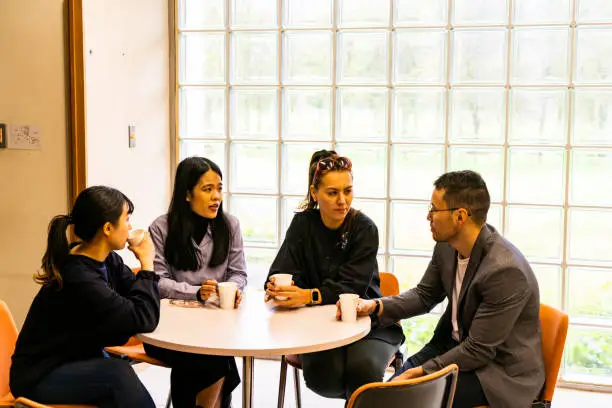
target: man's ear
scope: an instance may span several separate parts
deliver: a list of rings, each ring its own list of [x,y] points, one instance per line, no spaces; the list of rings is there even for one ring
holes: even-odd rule
[[[469,217],[467,209],[461,208],[458,210],[457,211],[457,220],[459,221],[466,222]]]

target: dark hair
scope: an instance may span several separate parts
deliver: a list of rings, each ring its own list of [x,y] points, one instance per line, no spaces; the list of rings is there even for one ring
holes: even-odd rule
[[[468,213],[477,224],[481,225],[485,223],[490,205],[490,196],[485,182],[479,173],[469,170],[464,170],[445,173],[438,178],[434,183],[435,188],[439,190],[443,189],[445,190],[443,198],[450,208],[465,208]]]
[[[74,224],[74,232],[77,237],[85,242],[91,241],[100,229],[108,222],[116,225],[123,212],[124,205],[127,204],[129,214],[133,213],[134,205],[123,193],[113,188],[104,186],[92,186],[84,190],[78,195],[70,215],[59,215],[54,217],[50,223],[48,231],[47,247],[42,259],[41,269],[34,277],[36,282],[45,286],[55,284],[59,290],[62,286],[62,279],[59,271],[67,261],[70,251],[70,246],[66,234],[66,230],[70,224]]]
[[[190,205],[186,200],[188,193],[192,192],[202,175],[211,170],[216,173],[222,178],[222,173],[220,169],[214,162],[202,157],[189,157],[179,163],[176,174],[172,199],[168,211],[168,233],[165,244],[164,254],[169,264],[178,269],[195,271],[201,267],[192,239],[194,233],[193,214]],[[228,221],[223,212],[223,206],[221,202],[216,218],[210,220],[213,240],[213,250],[209,265],[213,267],[221,264],[227,259],[229,251],[230,233]]]
[[[310,193],[311,184],[316,189],[319,187],[322,177],[332,171],[346,171],[350,173],[352,178],[352,163],[348,158],[338,155],[336,151],[323,149],[313,153],[310,160],[308,176],[308,188],[305,199],[303,200],[298,209],[303,211],[316,209],[319,206]],[[343,237],[345,232],[349,231],[353,220],[359,211],[351,207],[348,212],[340,232],[340,236]],[[316,171],[320,161],[326,159],[334,159],[329,164],[328,169]]]

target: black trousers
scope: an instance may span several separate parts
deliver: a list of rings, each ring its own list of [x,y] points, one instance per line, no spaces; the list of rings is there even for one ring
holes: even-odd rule
[[[488,404],[487,400],[478,377],[474,371],[460,371],[458,377],[457,386],[453,404],[453,408],[471,408]],[[447,345],[441,346],[437,346],[430,343],[425,346],[417,353],[407,359],[398,375],[411,368],[418,367],[435,357],[439,356],[452,348],[458,344],[456,341],[452,340]]]
[[[225,377],[222,393],[223,397],[222,407],[229,407],[231,402],[231,392],[241,383],[234,357],[206,355],[174,351],[153,346],[144,343],[145,350],[148,355],[162,361],[171,367],[171,394],[173,408],[194,408],[197,394],[202,390],[214,384],[221,379]]]
[[[354,391],[361,386],[368,383],[382,381],[387,364],[398,349],[400,344],[393,345],[379,339],[365,338],[347,346],[320,352],[301,354],[301,360],[305,382],[309,389],[322,396],[329,398],[339,398],[348,400]]]
[[[102,408],[155,408],[155,404],[149,393],[127,361],[111,358],[100,357],[91,359],[66,363],[55,369],[45,376],[33,390],[26,392],[24,396],[45,404],[90,404]]]

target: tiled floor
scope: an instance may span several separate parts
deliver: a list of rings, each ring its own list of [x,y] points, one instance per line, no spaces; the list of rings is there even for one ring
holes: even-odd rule
[[[279,362],[271,360],[256,360],[254,369],[255,377],[254,385],[253,408],[272,408],[276,406],[278,393]],[[559,388],[556,392],[552,408],[612,408],[612,394],[596,393]],[[161,408],[165,407],[169,386],[169,369],[139,364],[135,368],[143,382],[152,394],[157,406]],[[343,401],[326,399],[318,396],[306,388],[302,379],[302,399],[304,408],[343,408]],[[292,370],[289,370],[287,381],[285,408],[295,408]],[[233,393],[233,408],[241,408],[242,390],[240,386]],[[241,360],[238,360],[239,369],[241,369]]]

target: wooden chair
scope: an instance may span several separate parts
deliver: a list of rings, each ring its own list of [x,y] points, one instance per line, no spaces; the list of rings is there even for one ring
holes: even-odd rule
[[[552,402],[560,368],[567,335],[569,320],[567,314],[557,309],[547,305],[540,304],[540,320],[542,335],[542,347],[545,370],[545,383],[538,399],[533,404],[534,407],[550,407]],[[485,406],[477,408],[489,408]]]
[[[301,396],[300,373],[299,371],[302,367],[299,355],[288,355],[281,358],[281,371],[279,381],[279,385],[278,408],[282,408],[284,404],[287,370],[287,365],[292,365],[294,374],[294,383],[296,407],[301,408]],[[394,296],[400,293],[399,283],[397,277],[391,273],[385,272],[380,272],[380,288],[383,296]],[[397,351],[390,361],[388,366],[392,366],[396,372],[402,367],[403,361],[403,356],[401,352]]]
[[[18,335],[18,331],[11,313],[7,305],[4,301],[0,300],[0,407],[20,407],[43,408],[95,408],[95,407],[84,405],[43,405],[22,397],[15,399],[11,393],[9,387],[9,377],[11,361],[11,357],[14,351]]]
[[[403,408],[409,405],[420,408],[452,408],[458,375],[458,368],[456,364],[452,364],[432,374],[409,380],[388,382],[379,382],[363,385],[354,392],[348,402],[347,408],[376,408],[380,407],[391,408]]]

